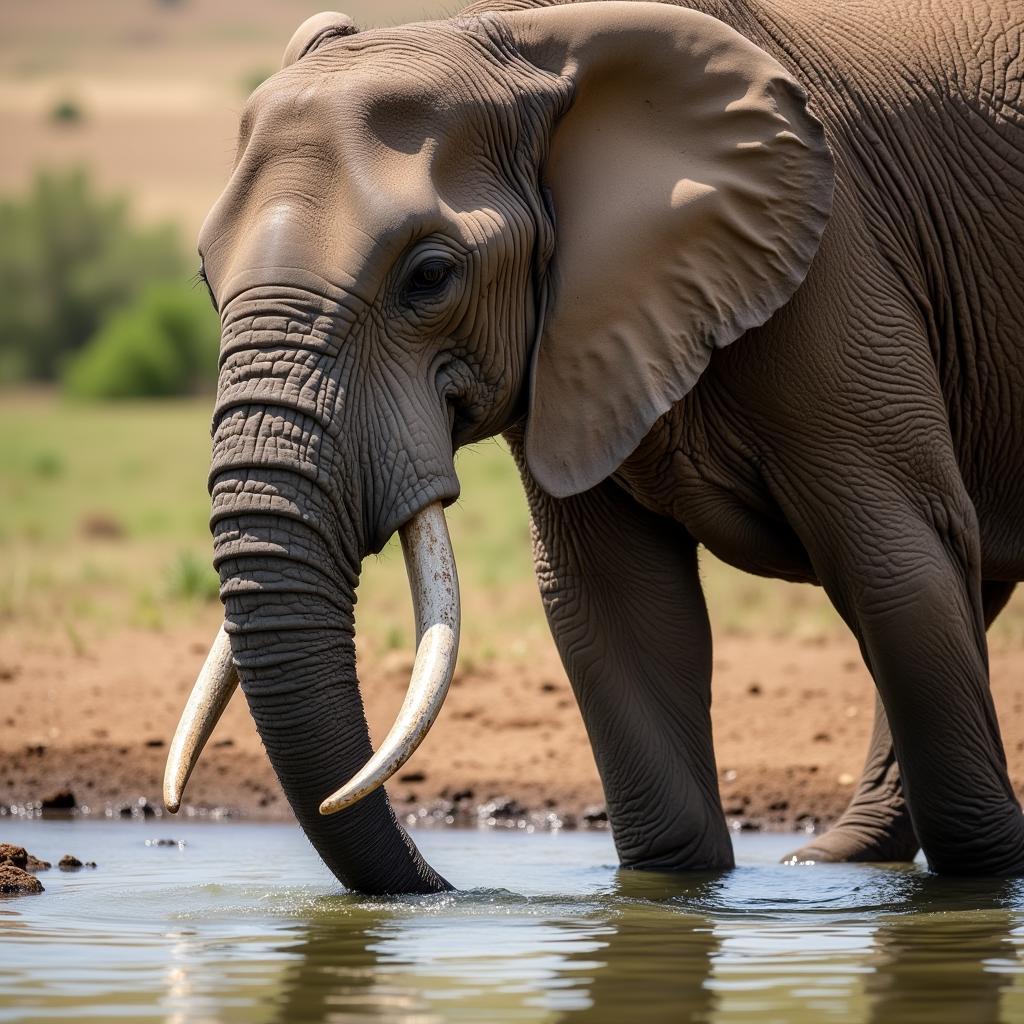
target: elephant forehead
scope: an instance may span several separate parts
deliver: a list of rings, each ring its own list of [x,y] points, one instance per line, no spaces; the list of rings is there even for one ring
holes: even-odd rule
[[[427,25],[367,33],[337,41],[280,72],[254,93],[242,118],[240,140],[243,149],[254,137],[279,148],[298,141],[343,163],[358,162],[370,150],[414,156],[428,149],[436,151],[481,140],[494,117],[493,108],[515,102],[498,64],[469,35],[449,29]]]
[[[498,228],[492,208],[495,191],[487,169],[501,166],[492,152],[496,137],[514,138],[517,100],[499,65],[479,43],[454,30],[428,25],[362,34],[337,41],[281,71],[255,92],[243,114],[238,155],[232,178],[203,228],[201,243],[211,273],[274,265],[307,266],[331,280],[340,266],[366,289],[398,251],[414,239],[436,231],[455,236],[466,248],[474,248]],[[494,130],[499,119],[508,131]]]
[[[435,212],[440,202],[465,201],[476,183],[473,171],[486,151],[488,114],[482,101],[474,97],[460,74],[435,75],[433,66],[411,62],[400,71],[378,59],[348,58],[341,69],[305,68],[260,91],[244,119],[236,177],[259,195],[286,192],[294,198],[355,215],[376,236],[406,229],[411,223]]]

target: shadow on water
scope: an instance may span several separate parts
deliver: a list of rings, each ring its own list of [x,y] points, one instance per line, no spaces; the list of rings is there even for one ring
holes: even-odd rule
[[[667,1021],[854,1020],[869,1022],[993,1022],[1023,1019],[1024,999],[1009,1005],[1006,998],[1019,974],[1024,885],[1013,881],[939,879],[914,869],[818,868],[797,871],[757,868],[691,877],[617,871],[606,889],[574,901],[480,890],[436,898],[360,903],[347,896],[325,897],[282,951],[290,962],[281,983],[275,1021],[352,1019],[549,1021],[612,1024]]]

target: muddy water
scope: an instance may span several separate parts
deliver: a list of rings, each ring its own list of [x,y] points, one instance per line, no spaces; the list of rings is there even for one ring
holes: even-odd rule
[[[782,1021],[976,1022],[1024,1020],[1024,882],[938,880],[919,870],[852,866],[789,868],[774,863],[792,844],[791,836],[737,836],[738,869],[730,873],[684,878],[617,872],[607,834],[421,833],[417,837],[430,859],[463,891],[430,898],[368,899],[342,893],[293,827],[233,824],[0,821],[0,837],[56,862],[65,851],[100,863],[95,871],[44,873],[45,895],[0,902],[0,1020],[239,1021],[549,1022]],[[184,840],[183,847],[145,845],[164,837]]]

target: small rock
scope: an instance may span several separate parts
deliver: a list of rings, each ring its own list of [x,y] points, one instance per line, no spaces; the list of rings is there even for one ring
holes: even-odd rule
[[[586,825],[591,827],[608,823],[608,815],[606,807],[594,805],[584,809],[581,818]]]
[[[43,811],[52,810],[73,810],[77,805],[76,797],[70,789],[62,789],[51,794],[45,797],[41,800],[41,808]]]
[[[77,870],[84,867],[89,868],[96,868],[96,863],[91,861],[83,863],[80,859],[71,854],[67,854],[58,862],[58,867],[62,870]]]
[[[164,747],[164,740],[161,738],[155,737],[146,740],[144,745],[148,748],[158,749]]]
[[[8,865],[24,869],[26,868],[28,856],[26,849],[7,843],[0,843],[0,865]]]
[[[175,847],[179,849],[184,849],[187,845],[185,841],[171,838],[162,838],[158,839],[148,839],[144,842],[147,847]]]
[[[139,797],[134,804],[122,804],[117,807],[116,812],[121,818],[141,817],[145,819],[149,819],[156,816],[156,811],[145,797]]]
[[[457,803],[461,801],[473,799],[475,795],[474,790],[470,788],[466,788],[458,791],[452,794],[452,800]]]
[[[837,779],[838,784],[844,786],[849,786],[854,784],[855,778],[851,773],[841,773]]]
[[[524,808],[517,800],[510,798],[502,798],[498,797],[492,803],[491,813],[496,817],[518,817],[526,813]]]
[[[38,858],[27,852],[25,848],[6,843],[0,843],[0,866],[5,865],[11,866],[28,871],[38,871],[50,869],[51,864]]]
[[[26,871],[9,863],[0,864],[0,894],[7,895],[19,895],[38,894],[46,891],[38,879]]]
[[[747,693],[752,696],[758,696],[762,694],[762,688],[760,684],[756,682],[752,682],[747,689]]]
[[[411,771],[398,775],[398,781],[409,783],[421,783],[425,781],[427,776],[423,771]]]

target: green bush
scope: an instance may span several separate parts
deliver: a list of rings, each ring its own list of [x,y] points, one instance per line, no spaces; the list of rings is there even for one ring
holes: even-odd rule
[[[218,343],[218,323],[205,292],[181,284],[152,286],[134,303],[112,317],[67,366],[63,376],[64,389],[74,397],[86,399],[112,399],[177,395],[211,389],[215,385]]]
[[[180,551],[167,573],[167,594],[172,598],[180,600],[212,602],[218,598],[220,585],[219,576],[210,563],[209,556],[201,557],[190,551]]]
[[[131,223],[127,203],[121,198],[100,198],[94,193],[84,171],[39,173],[26,198],[0,200],[0,367],[0,382],[56,379],[67,356],[80,348],[115,311],[133,302],[147,286],[159,281],[184,281],[189,274],[172,227],[138,228]]]
[[[66,97],[55,103],[51,109],[50,116],[51,120],[59,124],[71,125],[79,123],[83,118],[83,110],[79,103],[74,99]]]

